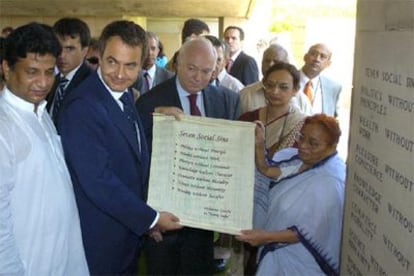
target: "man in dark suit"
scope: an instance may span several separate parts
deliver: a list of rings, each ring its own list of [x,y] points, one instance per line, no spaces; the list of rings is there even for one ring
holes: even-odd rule
[[[181,31],[181,44],[183,44],[188,40],[210,33],[210,31],[209,27],[207,23],[199,19],[195,18],[190,18],[185,21],[183,27]],[[166,66],[167,69],[173,72],[176,72],[176,59],[178,55],[178,51],[176,51],[173,56],[168,62]]]
[[[100,67],[72,92],[67,98],[60,114],[58,125],[67,162],[72,178],[80,216],[82,234],[88,266],[92,275],[131,275],[135,273],[141,238],[147,231],[161,231],[181,228],[175,216],[167,212],[157,212],[145,203],[146,186],[148,174],[149,159],[146,141],[139,117],[133,105],[130,87],[136,79],[146,52],[145,30],[131,21],[115,21],[105,27],[100,38],[102,49]]]
[[[136,105],[143,121],[149,143],[152,138],[152,112],[159,112],[170,115],[190,114],[214,118],[229,119],[236,119],[240,113],[238,95],[231,91],[224,92],[209,84],[215,65],[217,57],[215,49],[207,39],[200,37],[186,42],[180,50],[177,59],[177,75],[154,88],[139,98]],[[162,241],[157,243],[151,240],[146,241],[144,250],[147,262],[147,275],[208,275],[213,273],[213,232],[194,228],[186,227],[181,230],[165,234]],[[189,102],[196,96],[195,103],[196,107]]]
[[[248,55],[242,51],[242,43],[244,39],[244,31],[240,27],[234,26],[228,26],[224,32],[224,39],[229,48],[230,58],[227,65],[227,69],[230,74],[235,77],[239,80],[246,86],[250,84],[258,81],[259,75],[258,66],[254,58]]]
[[[153,87],[172,77],[174,74],[166,69],[163,68],[156,65],[156,61],[159,51],[160,51],[159,40],[155,33],[147,31],[146,35],[147,39],[147,48],[148,52],[147,56],[144,61],[143,66],[143,70],[141,70],[139,74],[136,82],[134,86],[139,92],[141,96]]]
[[[86,78],[91,74],[91,70],[84,61],[85,57],[87,53],[90,40],[90,31],[88,25],[83,21],[77,18],[61,18],[53,25],[53,30],[57,37],[62,48],[62,51],[57,60],[57,67],[60,73],[55,77],[55,82],[47,99],[47,109],[50,113],[54,123],[57,124],[57,118],[64,101],[68,94],[82,82]]]

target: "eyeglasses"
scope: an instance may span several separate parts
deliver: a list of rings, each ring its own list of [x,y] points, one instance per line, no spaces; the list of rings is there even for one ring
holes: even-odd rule
[[[90,64],[97,65],[99,62],[99,58],[97,57],[92,56],[92,57],[86,59]]]
[[[309,138],[305,136],[301,133],[297,133],[295,136],[295,140],[298,144],[302,144],[306,142],[312,149],[316,149],[323,145],[327,145],[329,144],[325,142],[321,142],[313,138]]]
[[[276,87],[279,91],[283,92],[287,92],[292,89],[291,86],[285,83],[280,83],[264,82],[263,85],[263,89],[269,92],[271,92],[275,91]]]

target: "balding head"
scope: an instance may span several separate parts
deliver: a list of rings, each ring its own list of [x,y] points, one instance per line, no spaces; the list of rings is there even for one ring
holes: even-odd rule
[[[288,52],[281,46],[279,44],[273,43],[264,51],[262,61],[262,74],[265,75],[265,72],[273,65],[278,62],[283,62],[288,63]]]
[[[318,43],[311,46],[306,54],[305,53],[304,59],[305,63],[302,69],[306,76],[311,79],[317,76],[326,68],[331,64],[331,59],[332,53],[328,46],[322,43]]]
[[[199,37],[185,42],[179,51],[177,59],[177,77],[182,87],[189,93],[196,93],[206,87],[210,80],[212,73],[215,68],[217,57],[216,51],[211,42],[205,38]]]

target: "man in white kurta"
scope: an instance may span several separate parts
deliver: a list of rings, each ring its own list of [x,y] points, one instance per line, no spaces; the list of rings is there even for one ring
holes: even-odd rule
[[[0,94],[0,275],[31,275],[36,276],[51,275],[80,276],[89,274],[83,247],[77,208],[70,177],[64,159],[60,139],[52,122],[45,109],[46,103],[42,95],[38,101],[36,96],[49,88],[49,76],[42,71],[47,60],[53,71],[55,57],[50,53],[42,54],[28,53],[27,57],[19,58],[12,67],[6,66],[7,87]],[[53,72],[50,82],[53,83]],[[39,26],[34,26],[37,31]],[[36,99],[32,102],[27,100]]]

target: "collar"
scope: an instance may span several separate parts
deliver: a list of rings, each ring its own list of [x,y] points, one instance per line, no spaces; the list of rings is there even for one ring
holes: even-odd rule
[[[75,68],[65,75],[64,75],[60,73],[59,72],[59,77],[62,78],[66,78],[70,83],[76,73],[80,67],[81,67],[82,63],[80,64]]]
[[[156,71],[156,65],[154,64],[151,68],[147,70],[143,70],[143,73],[147,72],[152,80],[153,79],[154,79]]]
[[[28,112],[32,112],[36,114],[39,117],[41,117],[45,111],[47,101],[43,100],[38,104],[37,108],[37,112],[35,112],[36,106],[32,103],[28,102],[25,100],[17,96],[6,87],[5,87],[3,91],[3,95],[2,96],[5,100],[7,102],[13,106],[17,108]]]
[[[124,92],[128,92],[126,91],[115,91],[110,88],[105,82],[103,79],[101,69],[102,68],[98,67],[97,72],[97,74],[99,78],[105,87],[109,92],[114,99],[117,100],[121,97]]]
[[[225,69],[223,68],[221,72],[218,74],[217,78],[221,83],[222,81],[228,73],[227,73]]]
[[[234,62],[235,61],[242,51],[242,49],[239,49],[238,51],[234,53],[231,57],[231,60]]]
[[[312,84],[312,87],[315,89],[319,82],[320,75],[319,75],[312,79],[309,79],[303,71],[302,69],[300,72],[300,85],[302,89],[305,87],[306,83],[310,80]]]

